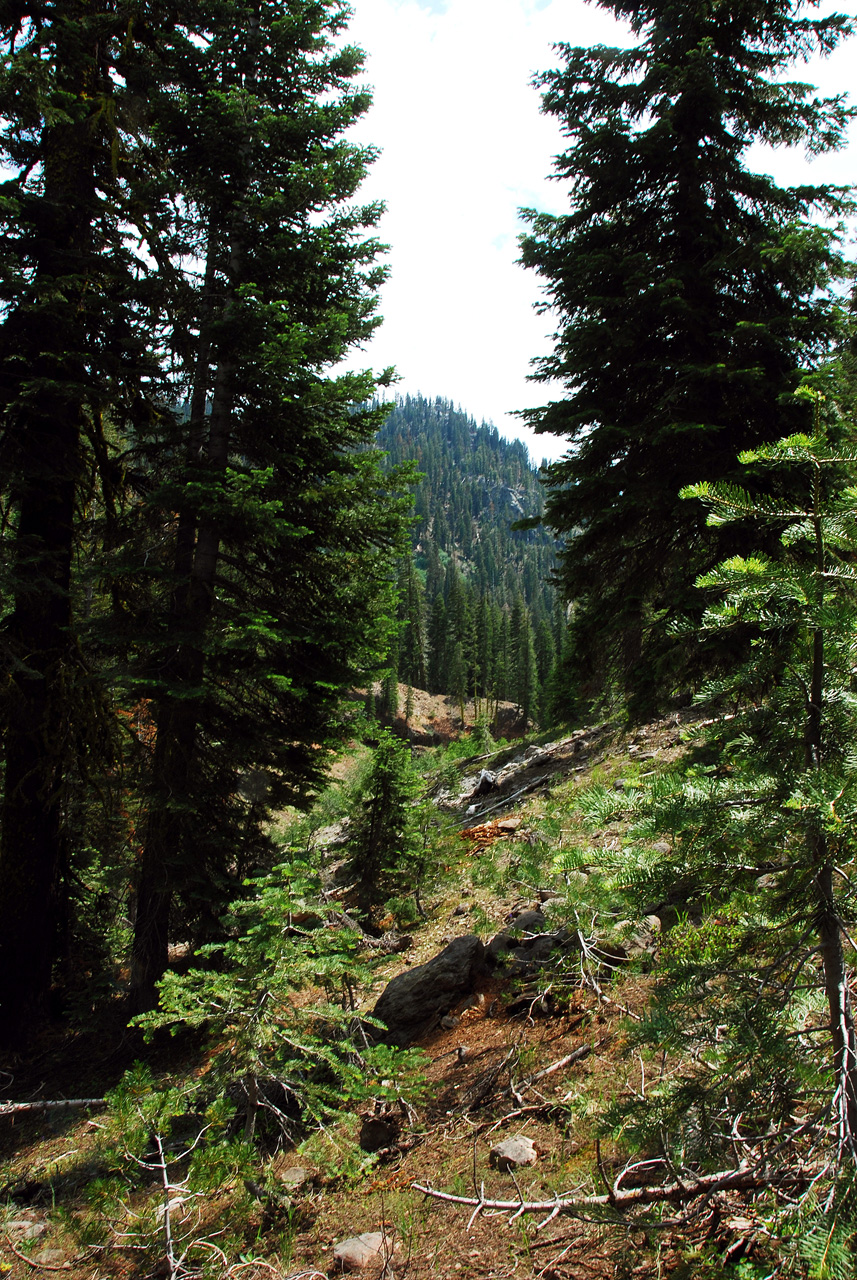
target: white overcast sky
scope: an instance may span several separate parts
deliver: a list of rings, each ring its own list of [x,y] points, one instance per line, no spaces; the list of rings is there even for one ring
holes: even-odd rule
[[[493,421],[503,434],[524,438],[535,462],[559,456],[564,446],[555,436],[533,436],[511,415],[513,410],[543,403],[547,389],[526,381],[531,359],[550,348],[551,319],[536,314],[537,278],[516,264],[521,206],[561,213],[568,205],[563,185],[549,180],[553,156],[564,147],[556,119],[539,114],[540,96],[530,83],[534,73],[557,65],[552,42],[628,44],[632,38],[605,10],[581,0],[351,0],[354,14],[347,37],[368,54],[364,81],[373,88],[375,104],[351,135],[382,150],[361,195],[388,204],[379,235],[389,246],[391,276],[382,293],[384,324],[361,359],[376,369],[394,364],[401,378],[395,391],[446,397],[479,420]],[[808,161],[802,150],[754,155],[751,162],[786,183],[857,182],[857,126],[852,126],[849,150]],[[827,59],[797,69],[790,78],[808,80],[830,93],[848,92],[857,60],[857,36]]]

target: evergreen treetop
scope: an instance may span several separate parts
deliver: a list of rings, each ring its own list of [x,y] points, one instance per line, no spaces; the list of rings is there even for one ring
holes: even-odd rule
[[[571,212],[557,216],[525,211],[532,230],[522,241],[522,261],[540,274],[558,323],[553,352],[537,361],[536,381],[561,380],[567,394],[524,415],[536,429],[567,437],[570,453],[548,468],[547,520],[566,539],[560,571],[567,598],[579,602],[576,627],[580,669],[588,664],[632,690],[640,711],[681,680],[682,653],[665,640],[664,617],[699,605],[693,586],[696,576],[740,544],[740,532],[709,531],[699,504],[679,502],[679,490],[688,483],[729,477],[739,450],[806,427],[806,407],[792,398],[803,369],[823,358],[839,335],[838,300],[831,286],[845,274],[835,223],[848,207],[845,191],[828,186],[780,186],[744,163],[751,144],[802,145],[812,153],[838,146],[853,112],[840,98],[818,98],[811,86],[782,79],[792,63],[831,49],[853,29],[847,17],[804,18],[794,0],[687,5],[661,0],[647,5],[610,0],[603,6],[629,22],[639,41],[633,49],[557,46],[564,66],[540,77],[546,112],[557,117],[570,144],[556,162],[556,177],[569,186]]]

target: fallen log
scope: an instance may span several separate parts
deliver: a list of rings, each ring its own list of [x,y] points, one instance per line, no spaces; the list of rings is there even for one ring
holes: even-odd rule
[[[0,1116],[13,1115],[57,1109],[96,1107],[103,1107],[107,1105],[107,1098],[82,1098],[80,1099],[43,1100],[23,1102],[0,1101]]]
[[[751,1169],[747,1166],[708,1174],[688,1175],[659,1186],[645,1185],[624,1190],[615,1185],[604,1194],[595,1196],[559,1195],[550,1200],[496,1200],[478,1196],[462,1196],[440,1191],[429,1185],[414,1182],[411,1188],[439,1201],[474,1207],[471,1223],[482,1212],[511,1213],[510,1222],[523,1215],[540,1214],[549,1215],[537,1226],[539,1231],[560,1214],[580,1215],[599,1210],[612,1210],[619,1213],[638,1207],[670,1202],[688,1203],[700,1197],[708,1197],[722,1191],[751,1191],[769,1188],[789,1188],[805,1186],[810,1175],[806,1170],[763,1171]]]

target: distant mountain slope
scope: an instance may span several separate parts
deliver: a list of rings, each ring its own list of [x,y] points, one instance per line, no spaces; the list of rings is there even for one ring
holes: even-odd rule
[[[555,564],[555,543],[545,528],[514,530],[513,523],[541,514],[542,490],[524,444],[502,438],[493,426],[481,424],[442,398],[407,397],[397,401],[378,436],[378,446],[388,453],[391,465],[413,459],[425,477],[416,489],[412,563],[402,567],[403,629],[392,663],[389,687],[392,696],[396,679],[433,692],[474,697],[489,707],[499,699],[515,700],[527,718],[535,718],[555,660],[559,625],[555,590],[550,578]]]

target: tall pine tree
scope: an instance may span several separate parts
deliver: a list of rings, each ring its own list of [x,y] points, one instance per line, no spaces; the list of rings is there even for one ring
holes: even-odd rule
[[[159,378],[148,288],[149,265],[132,247],[132,227],[153,255],[158,253],[156,207],[144,196],[152,177],[142,101],[127,87],[133,82],[145,97],[152,26],[146,4],[69,2],[4,5],[0,19],[0,38],[6,55],[0,77],[0,153],[6,174],[0,193],[0,262],[2,266],[2,354],[0,358],[0,467],[6,576],[1,607],[3,684],[2,717],[4,783],[0,847],[0,1036],[13,1039],[44,1007],[55,949],[60,879],[69,854],[68,780],[89,758],[93,772],[103,769],[110,735],[98,681],[80,644],[71,598],[78,509],[95,472],[109,488],[105,418],[108,411],[114,428],[144,430],[154,413]]]
[[[160,139],[182,184],[176,214],[185,242],[198,242],[203,276],[189,285],[196,319],[184,356],[188,416],[175,429],[164,469],[162,439],[151,439],[150,457],[162,480],[148,499],[170,529],[165,555],[153,571],[162,583],[161,605],[131,667],[134,687],[152,700],[157,730],[151,761],[137,897],[131,992],[137,1009],[153,1004],[155,983],[165,969],[173,916],[197,938],[213,927],[232,879],[267,847],[261,822],[272,806],[300,802],[321,779],[328,746],[343,734],[342,695],[378,664],[392,625],[391,557],[401,546],[410,501],[396,476],[381,477],[379,456],[368,449],[379,413],[360,409],[375,389],[371,375],[333,373],[346,351],[374,329],[377,288],[384,276],[372,231],[380,209],[351,204],[371,156],[342,135],[368,105],[368,94],[353,85],[363,63],[360,51],[338,42],[349,11],[337,0],[292,0],[288,3],[212,2],[194,5],[187,30],[174,41],[173,81],[160,99]],[[247,778],[261,779],[262,798],[247,800]]]
[[[567,396],[525,414],[536,430],[567,437],[570,453],[549,468],[548,522],[566,539],[560,571],[568,598],[576,601],[577,681],[594,669],[636,694],[635,711],[644,712],[680,678],[676,647],[667,637],[667,616],[700,605],[692,587],[697,574],[740,545],[741,533],[706,530],[702,507],[677,499],[683,484],[731,476],[737,451],[804,426],[805,409],[791,398],[804,368],[826,351],[838,328],[829,284],[842,272],[835,235],[808,220],[834,217],[844,209],[840,191],[827,187],[784,188],[745,167],[746,152],[755,143],[804,146],[813,153],[838,146],[850,113],[839,99],[819,99],[810,86],[782,81],[793,62],[832,49],[853,25],[841,15],[809,20],[796,0],[729,0],[688,5],[675,0],[602,0],[603,7],[629,22],[639,42],[633,49],[559,46],[564,66],[541,77],[545,111],[557,117],[571,144],[557,162],[557,176],[570,187],[571,211],[561,217],[527,212],[532,231],[522,241],[523,262],[541,275],[558,322],[554,351],[538,363],[537,380],[564,382]]]

